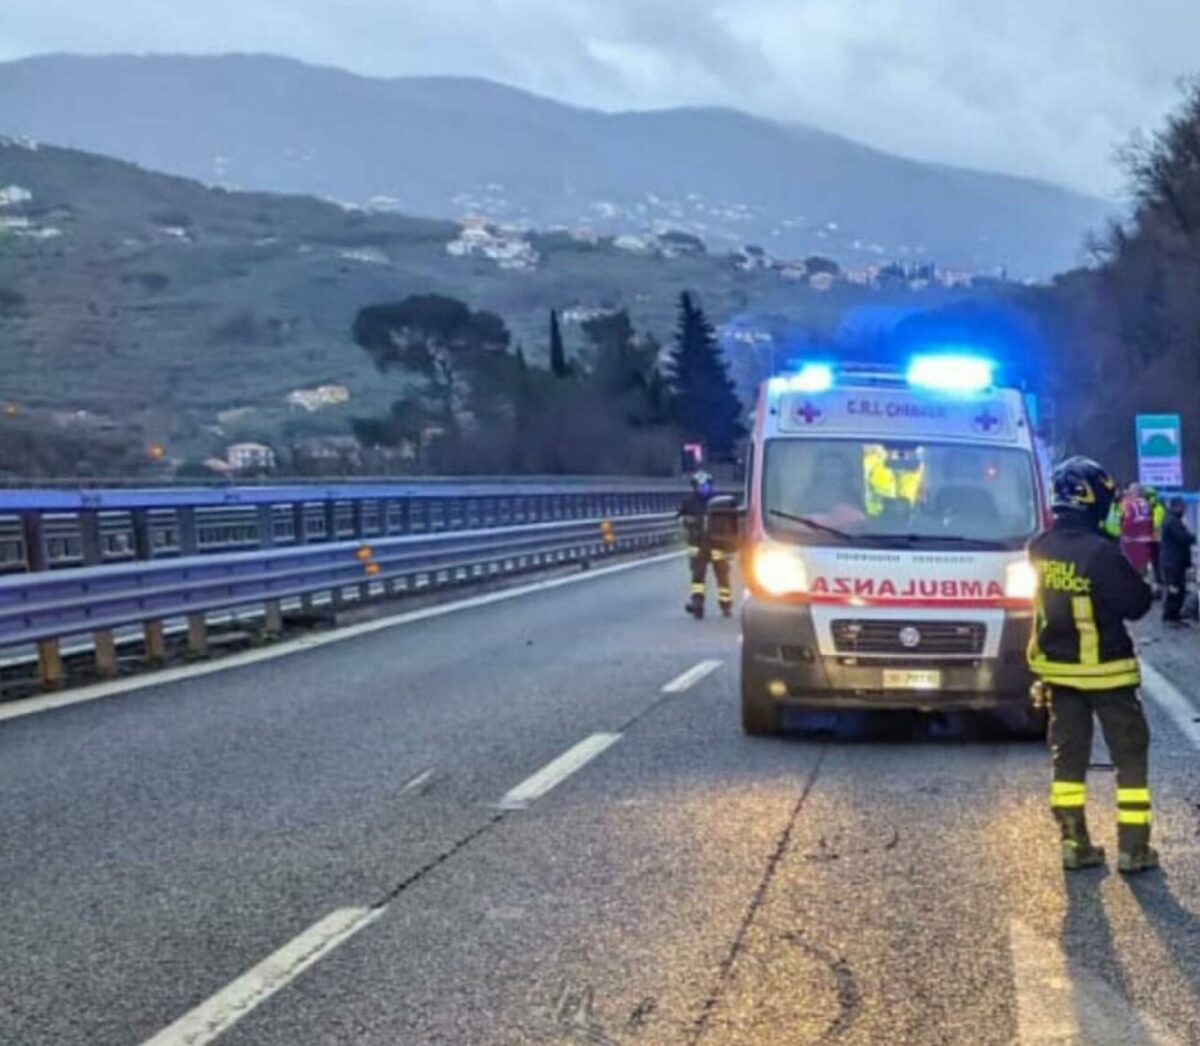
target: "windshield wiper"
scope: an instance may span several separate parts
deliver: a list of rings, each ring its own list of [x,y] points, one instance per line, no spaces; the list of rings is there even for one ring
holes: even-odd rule
[[[966,545],[985,550],[1010,550],[1012,543],[998,539],[976,538],[957,535],[947,535],[914,533],[910,532],[902,534],[884,534],[872,535],[882,540],[893,541],[903,541],[912,544],[923,541],[938,542]]]
[[[802,525],[812,529],[851,543],[858,539],[861,535],[854,535],[834,527],[824,524],[805,516],[793,514],[776,508],[767,509],[769,515]]]

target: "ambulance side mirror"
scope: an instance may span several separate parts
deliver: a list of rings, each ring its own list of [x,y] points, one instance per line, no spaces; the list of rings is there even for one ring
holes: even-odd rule
[[[740,544],[745,516],[745,509],[733,496],[723,495],[711,499],[708,506],[709,533],[711,537],[729,546]]]

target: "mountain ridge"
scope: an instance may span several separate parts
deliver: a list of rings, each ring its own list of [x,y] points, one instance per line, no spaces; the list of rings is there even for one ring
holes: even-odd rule
[[[221,56],[39,56],[0,64],[0,131],[114,156],[169,173],[243,189],[306,193],[363,205],[382,200],[408,213],[455,219],[471,211],[497,221],[544,227],[590,227],[607,234],[679,227],[701,236],[719,250],[753,241],[779,254],[830,253],[849,265],[896,260],[933,261],[951,267],[1043,277],[1079,262],[1085,233],[1102,225],[1114,205],[1042,181],[906,159],[802,123],[782,123],[721,106],[609,111],[583,108],[476,76],[373,77],[278,56],[238,54]]]

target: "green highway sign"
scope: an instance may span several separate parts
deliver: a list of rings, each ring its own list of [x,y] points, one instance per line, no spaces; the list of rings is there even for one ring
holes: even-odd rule
[[[1181,488],[1183,484],[1182,443],[1181,418],[1176,414],[1157,414],[1153,415],[1137,415],[1135,426],[1137,444],[1139,481],[1145,485],[1169,488]]]

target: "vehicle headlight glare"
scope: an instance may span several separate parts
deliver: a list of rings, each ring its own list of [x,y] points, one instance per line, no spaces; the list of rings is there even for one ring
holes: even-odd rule
[[[753,567],[755,580],[762,591],[771,596],[779,596],[804,593],[808,587],[807,571],[799,555],[791,550],[775,547],[765,546],[758,549],[753,558]]]
[[[1005,597],[1011,599],[1033,600],[1037,592],[1039,581],[1037,571],[1028,561],[1022,560],[1008,565],[1005,574]]]

